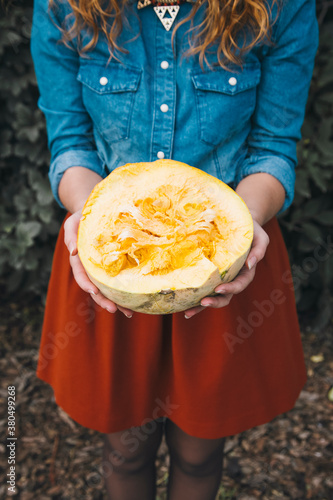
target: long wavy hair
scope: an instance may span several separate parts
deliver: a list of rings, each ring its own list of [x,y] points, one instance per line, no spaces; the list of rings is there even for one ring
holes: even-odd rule
[[[173,45],[176,32],[182,24],[190,22],[188,33],[191,33],[189,48],[184,56],[199,54],[199,60],[202,68],[204,62],[210,67],[207,56],[209,47],[215,44],[218,64],[228,70],[229,62],[241,66],[244,55],[256,45],[263,43],[271,43],[271,28],[274,22],[272,14],[273,7],[279,0],[197,0],[188,15],[175,25],[172,36]],[[128,52],[124,47],[120,47],[116,41],[122,31],[124,22],[128,22],[125,13],[132,0],[67,0],[72,10],[70,16],[75,18],[69,29],[60,28],[63,34],[63,42],[67,45],[76,37],[78,45],[78,50],[81,55],[94,48],[98,40],[99,34],[103,33],[107,39],[111,58],[117,59],[116,52]],[[206,7],[204,19],[199,25],[194,26],[194,17],[202,5]],[[82,47],[80,34],[82,29],[87,29],[91,34],[91,39]],[[57,0],[49,0],[49,7],[54,8]]]

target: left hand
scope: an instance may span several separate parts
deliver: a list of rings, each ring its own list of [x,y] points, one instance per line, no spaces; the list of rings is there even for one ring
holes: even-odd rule
[[[188,319],[192,317],[209,306],[215,308],[220,308],[229,304],[234,294],[237,294],[243,291],[252,281],[255,275],[256,264],[264,257],[269,242],[269,238],[267,234],[256,220],[253,220],[254,230],[253,240],[250,252],[243,267],[235,279],[228,283],[222,283],[215,288],[215,292],[221,293],[221,297],[206,297],[201,300],[202,305],[184,311],[186,319]]]

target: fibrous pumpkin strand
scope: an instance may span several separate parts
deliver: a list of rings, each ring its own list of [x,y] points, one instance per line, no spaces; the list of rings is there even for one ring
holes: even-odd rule
[[[193,190],[184,188],[177,188],[173,185],[160,187],[154,194],[123,205],[118,205],[117,213],[112,212],[93,240],[100,259],[92,259],[95,265],[102,267],[111,276],[116,276],[122,269],[131,268],[142,275],[155,273],[162,274],[167,273],[174,269],[192,265],[200,259],[205,258],[213,260],[217,244],[223,242],[228,232],[226,221],[222,217],[217,215],[209,198],[201,196],[200,202],[194,201]]]

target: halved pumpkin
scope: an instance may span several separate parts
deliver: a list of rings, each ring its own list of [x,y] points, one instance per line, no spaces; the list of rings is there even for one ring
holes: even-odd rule
[[[84,207],[78,233],[78,253],[87,274],[104,295],[117,304],[135,311],[150,314],[165,314],[179,312],[198,305],[203,297],[217,294],[213,291],[219,283],[232,281],[243,266],[250,249],[253,237],[253,221],[248,209],[242,199],[228,186],[216,178],[194,167],[172,160],[159,160],[154,162],[127,164],[114,170],[94,188]]]

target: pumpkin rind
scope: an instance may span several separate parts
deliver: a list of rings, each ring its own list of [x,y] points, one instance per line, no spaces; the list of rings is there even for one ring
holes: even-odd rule
[[[119,305],[135,311],[150,314],[168,314],[183,311],[198,305],[203,297],[217,295],[214,291],[217,285],[233,280],[244,264],[252,243],[254,222],[243,200],[228,186],[214,177],[196,168],[171,160],[159,160],[151,163],[127,164],[116,169],[95,187],[88,199],[82,212],[78,235],[78,250],[81,261],[90,279],[105,296]],[[151,218],[159,228],[173,219],[165,215],[173,210],[177,215],[176,229],[167,236],[155,234],[143,228],[133,229],[124,229],[123,219],[141,213],[133,208],[121,212],[118,218],[109,214],[117,214],[118,206],[126,206],[126,197],[129,204],[135,197],[143,202],[138,207],[157,207]],[[184,236],[184,242],[189,242],[194,260],[181,267],[173,267],[163,261],[163,257],[171,247],[172,263],[179,264],[179,257],[186,260],[187,254],[172,253],[173,246],[181,249],[181,228],[186,228],[190,234]],[[121,227],[122,231],[117,237],[117,251],[105,252],[109,247],[106,229],[110,221],[113,228]],[[136,267],[128,253],[124,254],[125,241],[129,250],[137,243],[136,257],[147,254]],[[208,240],[208,246],[201,244],[200,251],[193,250],[197,241],[201,242],[208,231],[219,236],[216,241]],[[165,242],[161,247],[146,243],[141,253],[139,244],[146,232],[148,239]],[[166,199],[171,199],[169,206],[161,195],[151,202],[155,187],[162,195],[165,184]],[[184,187],[184,195],[191,202],[181,205],[185,199],[178,195],[182,183],[188,187],[189,196]],[[187,224],[186,214],[182,219],[178,213],[184,214],[185,209],[191,211],[193,224]],[[140,271],[153,266],[155,262],[162,267],[140,275]],[[177,193],[178,198],[174,201],[169,191]],[[149,257],[149,250],[154,257],[154,262]],[[206,256],[212,254],[212,260]],[[202,205],[205,209],[198,211]],[[228,246],[230,238],[230,253]]]

